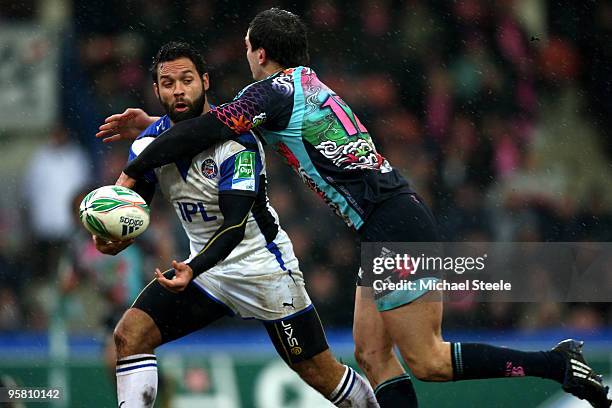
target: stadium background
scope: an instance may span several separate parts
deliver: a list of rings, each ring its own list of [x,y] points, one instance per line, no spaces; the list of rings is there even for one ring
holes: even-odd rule
[[[612,241],[611,132],[612,104],[612,5],[605,1],[484,0],[436,1],[193,1],[136,0],[132,1],[0,0],[0,307],[0,376],[24,386],[61,385],[67,390],[67,399],[53,406],[113,407],[114,389],[103,362],[108,316],[124,308],[134,290],[152,275],[153,268],[185,256],[187,248],[172,210],[157,199],[151,228],[127,255],[109,260],[95,255],[85,233],[70,218],[70,201],[78,190],[114,182],[127,157],[127,145],[104,145],[93,136],[105,116],[137,105],[159,114],[148,71],[149,63],[160,44],[173,39],[185,39],[201,49],[210,67],[212,103],[226,101],[251,80],[242,45],[246,27],[255,12],[277,4],[302,14],[310,30],[312,64],[323,80],[349,102],[372,133],[382,153],[405,174],[433,208],[446,240],[557,241]],[[275,356],[260,326],[251,322],[227,320],[204,333],[159,350],[166,387],[175,407],[313,407],[326,405],[304,389]],[[346,227],[311,193],[306,190],[273,153],[268,155],[270,196],[292,241],[332,344],[343,360],[352,362],[351,328],[354,278],[359,258],[358,247]],[[612,308],[611,304],[524,304],[464,302],[446,305],[444,325],[448,339],[469,339],[530,348],[548,347],[570,334],[588,340],[589,356],[603,373],[611,373]],[[424,407],[584,406],[571,401],[557,401],[559,387],[546,381],[524,379],[437,385],[416,383]]]

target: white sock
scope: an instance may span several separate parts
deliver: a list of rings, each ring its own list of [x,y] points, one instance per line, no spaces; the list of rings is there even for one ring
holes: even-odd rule
[[[375,408],[379,407],[375,397],[374,392],[369,383],[351,368],[345,365],[346,369],[338,385],[328,398],[336,407]]]
[[[118,404],[118,408],[152,408],[156,399],[158,377],[157,372],[157,363],[155,355],[151,354],[138,354],[123,358],[118,360],[116,369]]]

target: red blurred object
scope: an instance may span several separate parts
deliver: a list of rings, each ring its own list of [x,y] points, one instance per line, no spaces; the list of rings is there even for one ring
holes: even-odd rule
[[[564,40],[559,38],[552,38],[548,43],[541,51],[539,57],[539,63],[542,75],[549,81],[566,81],[575,79],[579,72],[579,56],[577,50],[570,44]]]

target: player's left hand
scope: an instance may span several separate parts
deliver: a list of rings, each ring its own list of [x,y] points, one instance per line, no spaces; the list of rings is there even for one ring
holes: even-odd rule
[[[111,115],[105,119],[105,123],[99,127],[99,132],[95,133],[97,138],[102,138],[104,143],[115,142],[121,140],[127,140],[131,141],[136,139],[138,135],[159,118],[150,116],[140,108],[128,108],[123,113]]]
[[[190,266],[185,263],[181,262],[180,263],[173,259],[172,263],[172,267],[175,271],[175,276],[171,279],[167,279],[162,273],[159,268],[156,268],[155,275],[158,282],[167,289],[173,292],[177,293],[183,291],[187,286],[193,277],[193,271]]]
[[[122,172],[115,184],[116,185],[121,186],[132,189],[136,183],[136,179],[134,179]]]

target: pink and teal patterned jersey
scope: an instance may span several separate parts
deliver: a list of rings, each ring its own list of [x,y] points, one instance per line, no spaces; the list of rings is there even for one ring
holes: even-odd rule
[[[275,148],[308,186],[321,196],[348,225],[357,229],[361,227],[376,204],[400,193],[412,192],[407,182],[377,150],[367,129],[347,104],[332,90],[319,80],[315,72],[307,67],[296,67],[279,72],[261,81],[256,82],[243,89],[232,102],[217,107],[211,111],[220,120],[237,133],[252,130]]]

